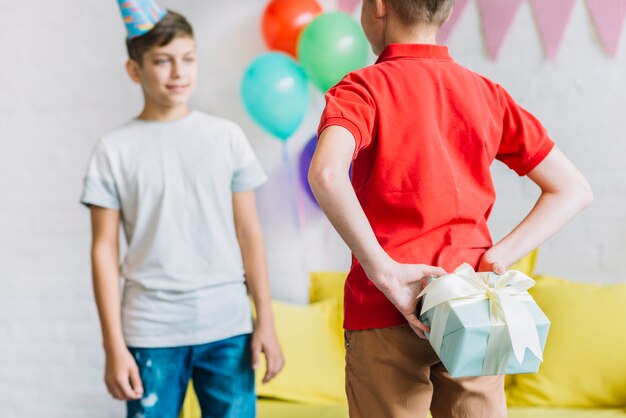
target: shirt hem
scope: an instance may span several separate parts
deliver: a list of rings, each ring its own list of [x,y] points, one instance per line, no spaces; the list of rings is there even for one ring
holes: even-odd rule
[[[548,138],[547,138],[537,152],[527,161],[523,164],[515,169],[515,170],[519,176],[525,176],[529,173],[541,163],[555,146],[554,142]]]
[[[245,334],[249,334],[254,330],[250,323],[248,326],[238,328],[222,334],[207,333],[199,335],[171,337],[165,338],[161,336],[153,337],[133,337],[125,336],[125,342],[128,347],[139,348],[166,348],[197,345],[210,343]]]
[[[352,157],[354,161],[359,150],[359,145],[362,141],[362,136],[360,131],[357,125],[353,122],[343,117],[339,116],[333,117],[327,117],[320,125],[318,129],[318,138],[322,135],[323,130],[331,126],[340,126],[346,129],[351,133],[354,138],[356,145],[354,153]]]
[[[266,182],[268,178],[258,161],[255,161],[237,171],[236,171],[231,182],[231,192],[239,192],[252,190],[258,188]]]
[[[345,330],[354,331],[382,328],[387,328],[400,326],[408,324],[404,318],[398,318],[397,316],[392,318],[378,318],[370,320],[363,320],[359,321],[349,320],[344,320],[343,326]]]
[[[119,205],[108,202],[99,201],[87,199],[82,199],[79,203],[87,208],[91,208],[93,206],[104,208],[106,209],[119,210],[121,209]]]

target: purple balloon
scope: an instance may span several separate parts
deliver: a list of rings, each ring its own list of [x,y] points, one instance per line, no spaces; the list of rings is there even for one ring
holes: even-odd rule
[[[314,203],[318,205],[310,186],[308,180],[308,173],[310,166],[315,150],[317,143],[317,135],[314,135],[306,144],[301,153],[299,161],[299,170],[300,180],[303,187],[307,194]]]
[[[308,173],[313,156],[316,148],[317,142],[317,135],[313,135],[310,139],[306,144],[301,153],[299,161],[299,175],[302,186],[311,200],[318,206],[319,205],[311,189],[310,185],[308,181]],[[349,170],[349,177],[352,178],[352,165],[350,165]]]

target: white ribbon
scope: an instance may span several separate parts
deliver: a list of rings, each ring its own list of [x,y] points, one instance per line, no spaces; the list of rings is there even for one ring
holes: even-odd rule
[[[484,374],[504,374],[511,349],[519,363],[523,362],[526,347],[539,359],[543,361],[539,337],[534,320],[524,303],[533,299],[526,291],[534,285],[534,280],[519,271],[510,270],[500,276],[492,273],[478,273],[469,265],[464,263],[451,274],[439,277],[425,287],[418,297],[424,296],[421,314],[435,307],[432,317],[430,341],[435,351],[439,356],[449,313],[453,307],[477,302],[483,300],[489,300],[491,327],[483,367]]]

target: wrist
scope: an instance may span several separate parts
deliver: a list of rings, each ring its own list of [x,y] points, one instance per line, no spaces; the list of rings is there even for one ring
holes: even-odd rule
[[[104,350],[106,355],[112,355],[127,350],[126,345],[122,338],[110,338],[104,340],[103,345]]]
[[[494,246],[484,253],[482,263],[491,266],[495,263],[499,264],[507,270],[513,263],[510,257],[511,253],[510,251],[506,250],[499,246]]]
[[[387,254],[383,252],[384,253],[374,258],[367,264],[362,264],[364,270],[368,278],[381,290],[386,293],[390,289],[394,287],[396,283],[395,276],[395,267],[397,263]]]
[[[256,307],[256,313],[255,324],[258,328],[260,326],[263,327],[269,326],[273,327],[274,323],[274,316],[270,306],[264,308]]]

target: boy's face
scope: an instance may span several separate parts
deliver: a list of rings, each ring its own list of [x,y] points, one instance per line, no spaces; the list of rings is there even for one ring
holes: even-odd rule
[[[133,60],[128,60],[127,69],[131,78],[142,86],[146,100],[165,107],[174,107],[180,105],[187,104],[195,88],[198,70],[196,59],[195,42],[191,37],[181,37],[173,39],[169,44],[163,46],[156,46],[144,53],[142,65]]]
[[[363,2],[361,16],[361,25],[375,55],[379,55],[385,47],[384,27],[386,6],[382,0],[364,0]]]

